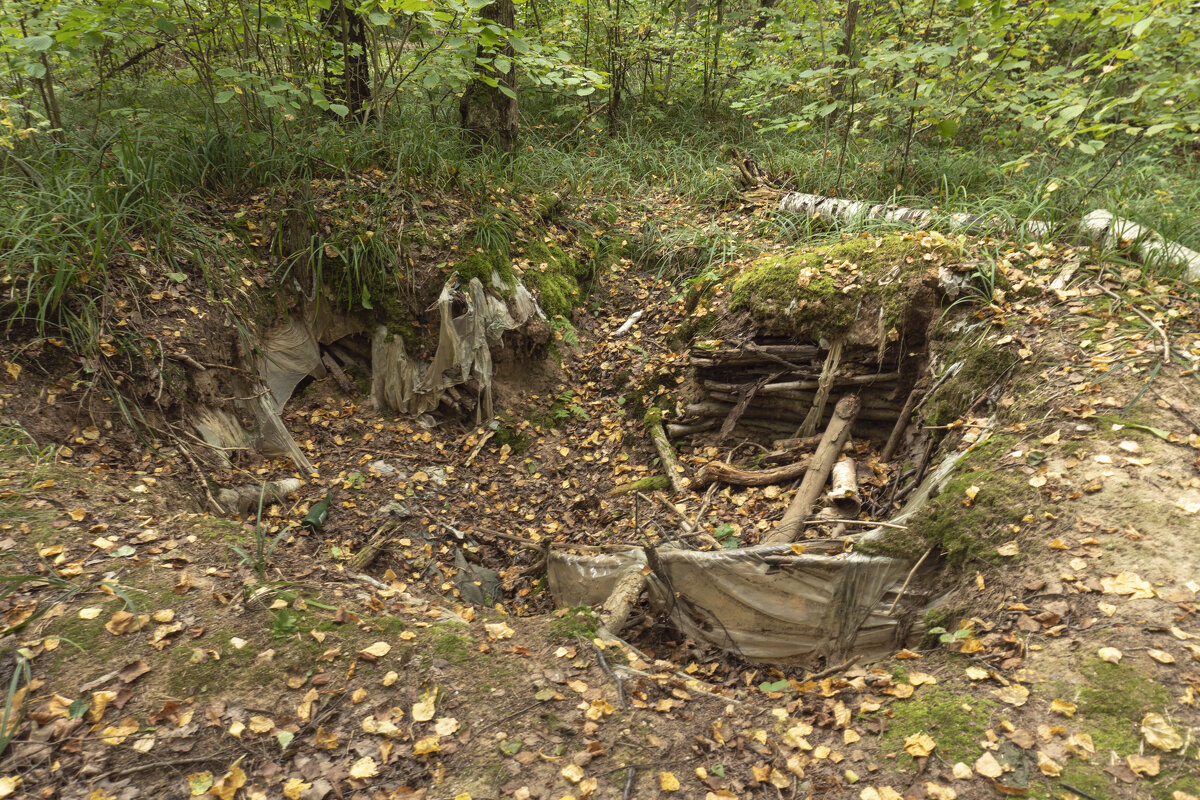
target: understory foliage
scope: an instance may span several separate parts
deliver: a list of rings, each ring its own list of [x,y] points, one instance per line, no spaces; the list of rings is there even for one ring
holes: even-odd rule
[[[465,193],[485,213],[496,187],[513,197],[605,195],[583,226],[604,229],[660,189],[712,207],[734,200],[730,158],[750,157],[779,187],[990,214],[1063,220],[1101,204],[1129,214],[1194,247],[1200,237],[1194,219],[1200,146],[1200,15],[1187,0],[930,0],[926,3],[802,0],[663,2],[659,0],[335,0],[248,2],[241,0],[5,0],[0,25],[0,280],[8,323],[73,329],[80,343],[103,341],[110,268],[165,257],[171,276],[242,257],[204,214],[168,211],[244,196],[264,186],[294,186],[378,168],[392,175],[396,193],[437,191]],[[718,271],[738,251],[736,236],[683,223],[627,230],[628,254],[638,262],[688,279]],[[798,241],[814,234],[812,224],[779,217],[765,222],[780,239]],[[489,136],[479,120],[508,125],[519,101],[519,124]],[[470,113],[470,105],[486,104],[494,114]],[[366,298],[367,283],[343,293]]]

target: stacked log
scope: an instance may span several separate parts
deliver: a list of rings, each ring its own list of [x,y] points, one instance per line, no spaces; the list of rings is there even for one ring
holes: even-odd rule
[[[684,408],[684,416],[666,428],[673,438],[702,433],[717,435],[723,429],[728,436],[766,441],[796,436],[817,399],[829,349],[820,346],[764,337],[741,345],[710,348],[694,345],[689,356],[700,395]],[[844,346],[832,376],[832,393],[835,398],[852,391],[859,395],[861,406],[852,433],[855,439],[868,438],[882,446],[888,439],[910,393],[917,371],[914,364],[902,364],[897,348],[890,347],[882,354],[875,348]],[[823,430],[833,414],[833,403],[825,403],[815,430]]]

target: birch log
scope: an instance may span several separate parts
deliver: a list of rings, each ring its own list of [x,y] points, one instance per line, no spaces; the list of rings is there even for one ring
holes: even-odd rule
[[[1043,238],[1054,232],[1052,223],[1042,220],[1028,220],[1022,223],[998,215],[980,216],[961,213],[940,214],[928,209],[911,208],[882,203],[873,204],[804,193],[788,193],[779,198],[777,207],[779,211],[805,216],[834,219],[844,224],[864,220],[882,220],[923,230],[937,226],[948,231],[975,232],[999,232]],[[1183,269],[1189,280],[1200,280],[1200,253],[1164,237],[1156,231],[1130,220],[1118,217],[1108,210],[1098,209],[1083,216],[1076,229],[1081,236],[1114,248],[1120,247],[1122,242],[1129,242],[1135,255],[1142,263],[1158,263]]]
[[[1129,242],[1133,252],[1141,262],[1183,268],[1187,277],[1192,280],[1200,280],[1200,253],[1166,239],[1152,229],[1140,225],[1132,221],[1118,217],[1104,209],[1097,209],[1083,216],[1078,230],[1086,237],[1107,247],[1120,248],[1123,242]]]

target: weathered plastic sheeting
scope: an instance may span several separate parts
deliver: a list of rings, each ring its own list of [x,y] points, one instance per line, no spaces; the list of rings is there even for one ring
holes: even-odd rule
[[[259,374],[271,393],[277,413],[281,411],[297,385],[308,375],[318,378],[325,376],[325,369],[322,363],[318,343],[311,328],[302,320],[294,316],[285,321],[273,326],[262,336],[258,367]]]
[[[229,467],[231,463],[226,453],[237,450],[248,450],[253,448],[253,440],[234,414],[228,411],[200,405],[193,410],[192,424],[215,457],[225,467]]]
[[[851,654],[880,659],[906,644],[910,636],[920,633],[919,622],[910,627],[907,621],[890,613],[915,562],[845,551],[844,539],[803,541],[804,552],[798,556],[789,544],[762,545],[725,551],[695,551],[664,547],[657,550],[661,571],[647,576],[648,594],[652,609],[665,614],[682,633],[755,661],[786,664],[806,664],[818,657],[839,661]],[[559,605],[596,605],[606,600],[624,571],[648,564],[644,550],[632,549],[622,552],[592,556],[551,552],[547,566],[549,587]],[[899,525],[914,515],[942,486],[970,449],[947,457],[921,483],[892,522]],[[878,527],[857,538],[859,543],[888,535],[887,528]],[[989,438],[986,431],[977,438],[976,445]]]
[[[675,627],[692,638],[738,654],[750,660],[777,663],[804,663],[818,656],[839,659],[850,653],[881,657],[903,645],[907,630],[898,619],[887,615],[886,595],[899,589],[911,565],[895,559],[843,553],[841,540],[814,540],[803,543],[809,551],[834,551],[837,555],[795,555],[790,545],[766,545],[727,551],[692,551],[662,548],[657,551],[662,571],[648,577],[651,607],[667,616]],[[622,572],[647,560],[640,549],[624,553],[594,557],[552,553],[549,566],[549,584],[558,602],[568,605],[603,603]]]
[[[515,289],[503,288],[514,293],[510,302],[486,290],[478,278],[472,278],[465,288],[460,286],[457,275],[452,275],[443,288],[438,301],[440,320],[438,345],[431,363],[419,363],[409,356],[401,338],[389,336],[382,325],[377,331],[372,344],[372,401],[378,406],[416,415],[435,411],[448,389],[468,384],[476,394],[475,417],[477,422],[493,417],[491,345],[499,344],[504,333],[519,327],[542,311],[527,290],[518,280]],[[453,315],[456,301],[464,303],[467,309],[458,316]],[[492,285],[497,286],[497,277],[493,274]]]

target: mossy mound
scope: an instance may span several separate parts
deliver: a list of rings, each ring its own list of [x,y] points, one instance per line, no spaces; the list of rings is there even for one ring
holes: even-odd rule
[[[996,346],[988,342],[982,341],[951,353],[946,358],[947,363],[963,362],[958,372],[941,386],[927,404],[925,416],[928,425],[938,427],[949,425],[967,413],[976,400],[999,380],[1018,360],[1017,354],[1010,349]]]
[[[1040,496],[1016,465],[1004,463],[1003,454],[1017,445],[1013,437],[997,435],[978,445],[966,458],[956,474],[946,482],[941,491],[908,521],[906,530],[891,530],[879,539],[860,543],[859,552],[913,560],[931,548],[953,564],[961,564],[974,558],[992,561],[997,560],[996,547],[1018,538],[1023,525],[1031,515],[1036,516]]]
[[[485,285],[490,285],[493,274],[498,275],[503,283],[511,288],[515,281],[514,263],[520,266],[524,280],[530,288],[536,288],[540,305],[549,317],[560,316],[568,320],[574,308],[580,305],[586,297],[598,263],[592,258],[577,258],[555,244],[536,240],[517,247],[511,252],[477,250],[455,265],[455,269],[464,283],[477,276]]]
[[[954,260],[955,248],[944,238],[931,234],[905,234],[878,237],[867,236],[820,248],[761,260],[733,281],[729,310],[749,313],[767,334],[811,339],[849,337],[862,345],[876,342],[880,335],[893,341],[918,325],[927,323],[939,299],[936,292],[937,268]]]

